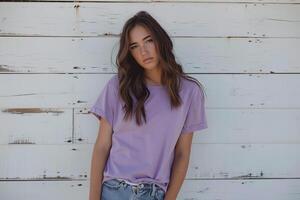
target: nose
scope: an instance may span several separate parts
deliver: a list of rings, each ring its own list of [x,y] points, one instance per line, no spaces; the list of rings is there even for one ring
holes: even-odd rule
[[[147,49],[145,45],[142,45],[140,49],[141,54],[144,55],[146,53],[147,53],[148,50]]]

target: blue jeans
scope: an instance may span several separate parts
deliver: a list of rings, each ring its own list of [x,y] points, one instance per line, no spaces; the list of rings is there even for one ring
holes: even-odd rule
[[[102,188],[101,200],[163,200],[165,195],[165,194],[164,190],[154,183],[141,183],[138,185],[131,185],[121,180],[113,179],[103,181]]]

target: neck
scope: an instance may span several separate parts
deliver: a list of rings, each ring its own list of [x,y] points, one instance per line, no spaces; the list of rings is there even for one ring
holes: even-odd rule
[[[145,75],[146,82],[152,84],[161,84],[161,70],[157,69],[155,69],[151,71],[147,71]]]

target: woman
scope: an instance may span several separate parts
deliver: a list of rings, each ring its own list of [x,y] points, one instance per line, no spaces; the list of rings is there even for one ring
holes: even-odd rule
[[[193,132],[207,128],[204,104],[204,95],[201,84],[195,79],[186,75],[183,71],[181,66],[175,60],[172,41],[168,35],[154,18],[145,11],[141,11],[127,21],[124,26],[120,38],[120,46],[116,61],[118,68],[118,73],[110,78],[95,103],[90,110],[101,122],[92,157],[90,191],[90,200],[124,200],[135,199],[148,200],[152,199],[163,200],[175,200],[186,175],[190,154]]]

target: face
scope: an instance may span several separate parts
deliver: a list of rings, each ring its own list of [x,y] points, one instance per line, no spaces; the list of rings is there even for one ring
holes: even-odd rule
[[[152,37],[150,32],[142,26],[138,25],[137,25],[130,31],[129,36],[129,49],[136,62],[146,70],[150,71],[158,68],[159,61],[160,59],[154,42],[154,38]]]

